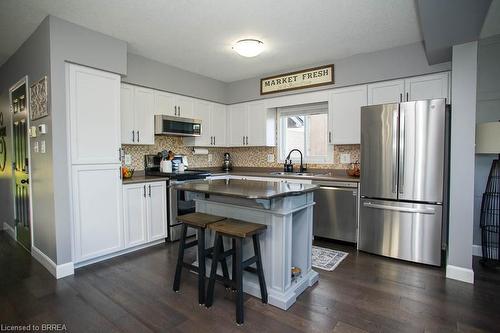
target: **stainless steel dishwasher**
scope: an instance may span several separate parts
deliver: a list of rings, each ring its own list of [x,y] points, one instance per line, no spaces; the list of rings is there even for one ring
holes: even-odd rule
[[[313,232],[314,236],[353,243],[357,243],[358,209],[358,184],[354,182],[346,182],[315,181],[311,182],[320,186],[320,189],[314,192],[314,199],[316,203],[314,207],[314,217]]]

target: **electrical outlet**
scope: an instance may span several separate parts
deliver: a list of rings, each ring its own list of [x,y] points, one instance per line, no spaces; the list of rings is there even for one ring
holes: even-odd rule
[[[35,143],[34,141],[34,145],[33,149],[34,153],[38,153],[39,151],[39,143],[37,140]]]
[[[125,165],[130,166],[132,163],[132,158],[130,154],[126,154],[124,155]]]
[[[351,155],[348,153],[341,153],[340,156],[340,163],[343,164],[347,164],[351,163]]]
[[[209,163],[212,162],[213,156],[212,154],[208,154],[208,161]]]
[[[40,149],[40,153],[45,154],[46,152],[46,144],[45,140],[42,140],[41,142]]]
[[[273,163],[275,161],[275,157],[274,154],[268,154],[267,157],[267,162],[269,163]]]

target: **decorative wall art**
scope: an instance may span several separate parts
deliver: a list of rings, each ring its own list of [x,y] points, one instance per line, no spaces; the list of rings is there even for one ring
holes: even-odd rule
[[[36,82],[31,85],[30,90],[30,104],[31,120],[36,120],[48,116],[48,95],[47,80],[47,76],[44,76],[43,78]]]

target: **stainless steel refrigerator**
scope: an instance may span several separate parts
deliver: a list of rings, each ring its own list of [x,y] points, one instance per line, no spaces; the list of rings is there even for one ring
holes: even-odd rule
[[[358,248],[364,251],[410,261],[441,266],[441,258],[443,223],[447,181],[447,118],[447,107],[443,98],[402,103],[387,104],[361,107],[361,194]]]

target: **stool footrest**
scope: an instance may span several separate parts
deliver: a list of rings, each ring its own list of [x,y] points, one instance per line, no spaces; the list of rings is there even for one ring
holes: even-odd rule
[[[242,263],[242,268],[244,269],[253,264],[257,262],[258,261],[258,257],[256,256],[254,256],[246,260]]]
[[[183,246],[185,250],[186,249],[199,245],[198,244],[198,240],[193,240],[195,241],[192,241],[188,243],[187,243]]]
[[[256,268],[252,267],[245,267],[244,270],[251,273],[258,274],[258,272]]]

